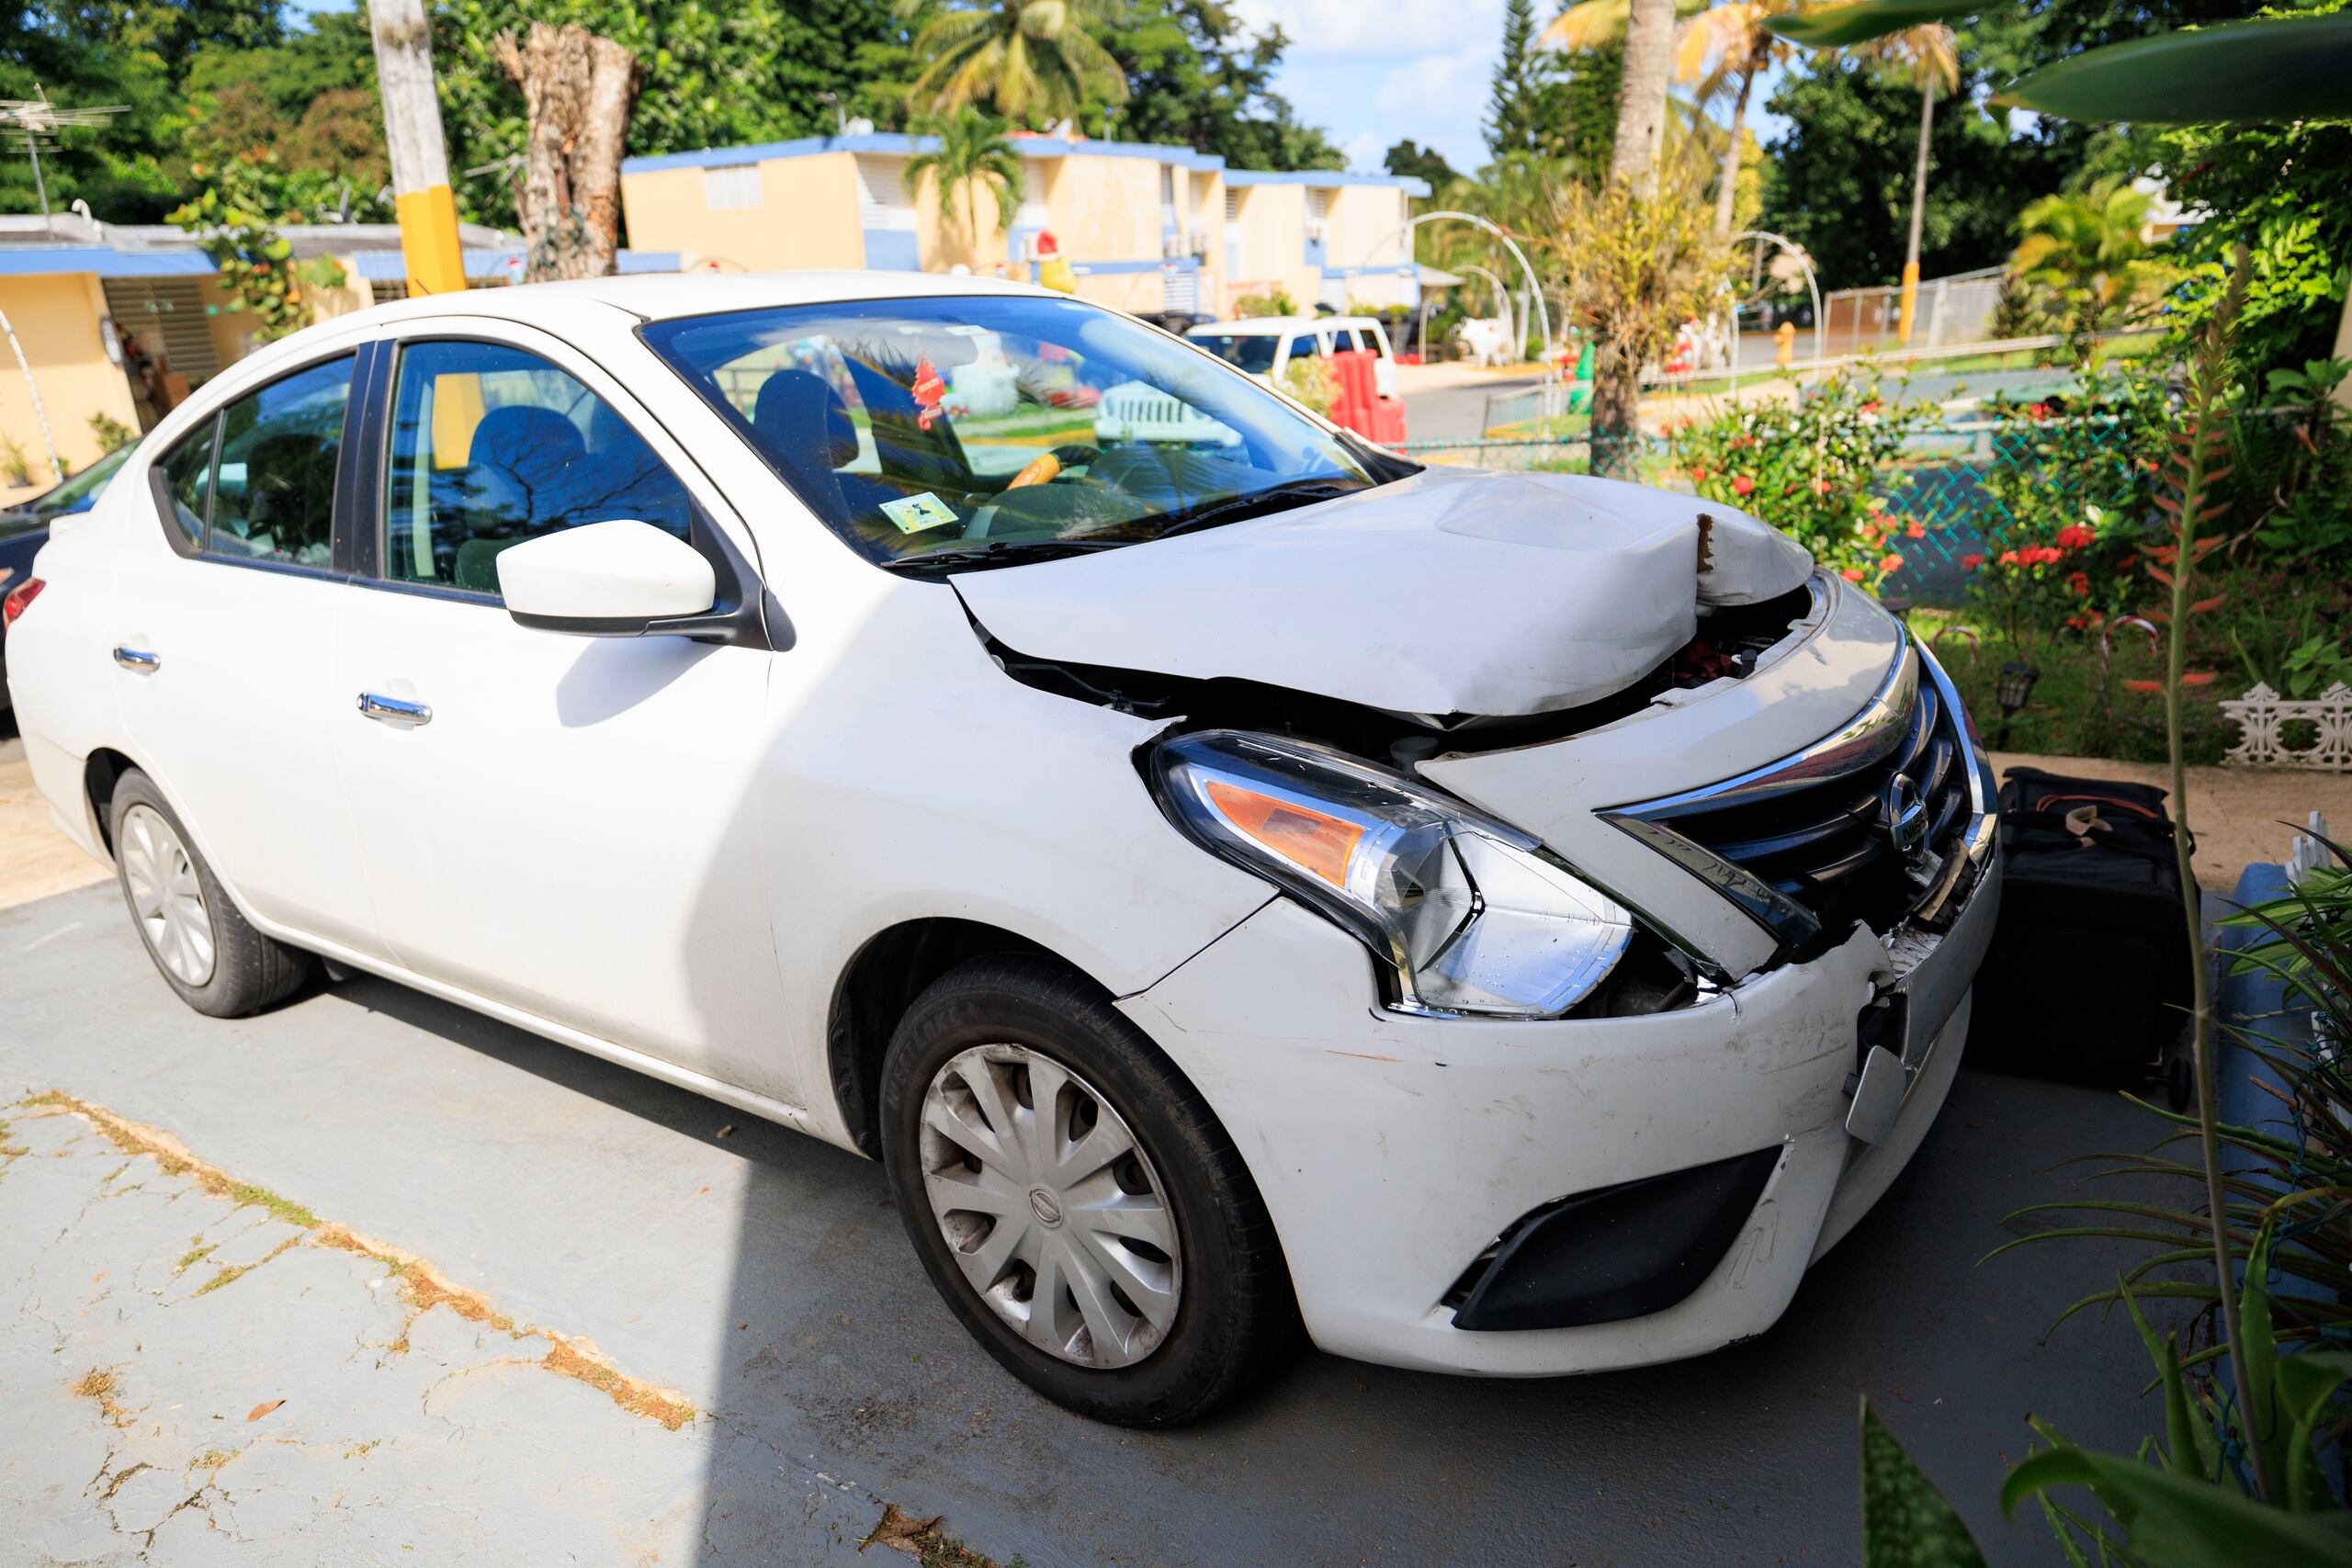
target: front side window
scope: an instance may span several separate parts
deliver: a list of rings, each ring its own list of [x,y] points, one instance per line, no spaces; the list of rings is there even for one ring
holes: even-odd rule
[[[1124,316],[1074,300],[1018,295],[839,302],[656,321],[639,330],[646,342],[725,415],[829,526],[872,559],[898,569],[1007,564],[1045,555],[1131,545],[1366,488],[1411,468],[1344,442],[1261,387]]]
[[[573,377],[537,355],[503,345],[464,342],[424,342],[404,346],[399,360],[387,482],[383,574],[390,579],[493,594],[499,592],[495,558],[514,544],[582,524],[626,519],[644,522],[684,538],[690,535],[692,503],[676,477],[614,409]]]

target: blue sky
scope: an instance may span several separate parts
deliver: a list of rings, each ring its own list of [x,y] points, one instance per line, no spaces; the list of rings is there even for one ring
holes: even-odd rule
[[[1436,148],[1455,167],[1468,173],[1487,158],[1481,124],[1503,26],[1504,0],[1238,0],[1236,9],[1254,28],[1281,24],[1290,42],[1276,84],[1305,122],[1324,128],[1349,156],[1351,168],[1376,169],[1388,146],[1408,138]],[[1781,122],[1759,112],[1770,85],[1760,81],[1751,103],[1750,124],[1767,139],[1780,130]],[[1539,3],[1538,15],[1548,15],[1553,7]]]

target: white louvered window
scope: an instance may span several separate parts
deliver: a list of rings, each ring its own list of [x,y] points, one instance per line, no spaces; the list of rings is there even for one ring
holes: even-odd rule
[[[1225,197],[1225,220],[1229,223],[1236,222],[1239,220],[1242,198],[1242,192],[1238,188],[1227,187]]]
[[[710,210],[736,209],[756,208],[762,204],[762,186],[759,169],[755,164],[704,169],[704,193],[707,209]]]
[[[916,226],[916,209],[913,197],[906,191],[903,181],[908,159],[892,157],[874,157],[861,155],[857,159],[859,212],[862,228],[912,231]]]

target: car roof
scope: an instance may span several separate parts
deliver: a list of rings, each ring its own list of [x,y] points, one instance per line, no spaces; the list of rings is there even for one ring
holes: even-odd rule
[[[1358,315],[1292,316],[1242,318],[1232,321],[1200,323],[1189,329],[1188,335],[1208,333],[1237,335],[1275,335],[1343,326],[1371,326],[1378,324],[1374,318]]]
[[[643,274],[469,289],[461,296],[465,313],[529,321],[538,303],[560,298],[601,302],[648,320],[806,304],[872,299],[971,296],[1068,298],[1034,285],[988,277],[897,271],[808,269],[763,273],[713,273]],[[453,301],[450,296],[422,295],[384,304],[360,314],[376,321],[447,312]]]

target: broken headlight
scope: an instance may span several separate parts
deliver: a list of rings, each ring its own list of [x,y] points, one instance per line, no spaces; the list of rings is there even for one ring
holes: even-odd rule
[[[1150,769],[1160,805],[1180,828],[1208,850],[1291,892],[1363,941],[1394,975],[1397,1007],[1413,1011],[1532,1018],[1558,1016],[1606,979],[1632,940],[1632,916],[1544,852],[1536,840],[1392,773],[1306,743],[1228,730],[1182,736],[1155,747]]]

